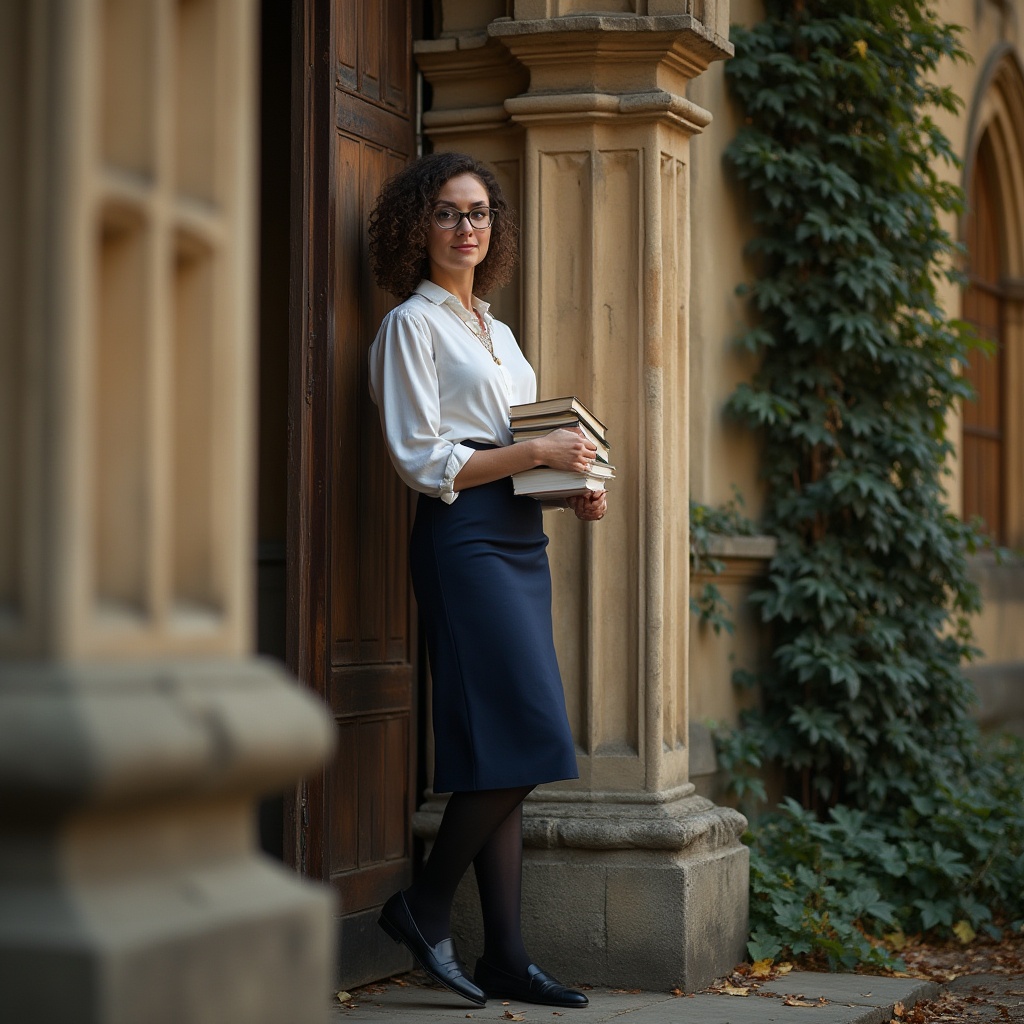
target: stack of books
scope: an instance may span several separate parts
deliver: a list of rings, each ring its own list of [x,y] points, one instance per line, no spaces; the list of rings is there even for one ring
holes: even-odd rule
[[[575,395],[513,406],[510,411],[510,423],[514,442],[521,442],[544,435],[558,428],[576,429],[597,447],[596,459],[588,471],[582,473],[539,467],[516,474],[512,477],[515,493],[545,499],[573,496],[594,490],[604,490],[615,475],[614,468],[610,463],[610,448],[606,437],[607,427]]]

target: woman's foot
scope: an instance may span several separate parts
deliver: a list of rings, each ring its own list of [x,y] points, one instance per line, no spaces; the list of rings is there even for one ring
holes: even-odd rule
[[[477,963],[474,980],[489,998],[500,998],[538,1004],[570,1008],[587,1006],[589,1001],[584,993],[564,986],[556,979],[532,963],[527,967],[525,976],[511,974],[480,959]]]
[[[478,1006],[485,1005],[487,996],[473,981],[459,959],[451,938],[446,938],[432,945],[424,938],[410,912],[403,892],[398,891],[382,907],[378,923],[396,942],[404,944],[422,969],[435,981]]]

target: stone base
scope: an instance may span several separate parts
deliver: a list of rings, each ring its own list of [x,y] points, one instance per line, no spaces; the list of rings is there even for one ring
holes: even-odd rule
[[[523,929],[528,950],[535,960],[565,982],[628,988],[695,991],[726,973],[744,959],[748,930],[748,849],[738,841],[746,823],[739,813],[694,796],[664,804],[527,804],[523,891]],[[475,880],[467,876],[457,897],[453,927],[461,954],[471,967],[482,948],[482,929]],[[417,831],[427,835],[437,816],[430,811],[417,817]]]
[[[235,861],[121,883],[26,888],[0,893],[0,1019],[29,1024],[280,1024],[285,1021],[325,1020],[332,968],[331,902],[327,891],[301,882],[286,870],[256,855]]]
[[[318,703],[289,682],[282,671],[264,661],[182,661],[140,665],[12,665],[0,680],[0,1021],[33,1024],[309,1024],[326,1020],[333,968],[332,893],[303,881],[256,850],[255,808],[259,796],[297,778],[327,756],[332,738],[329,721]]]

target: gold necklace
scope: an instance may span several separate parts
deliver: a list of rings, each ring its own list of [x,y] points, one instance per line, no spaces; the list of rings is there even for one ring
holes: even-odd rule
[[[474,332],[490,355],[492,359],[497,365],[501,365],[501,359],[495,355],[490,330],[483,315],[474,310],[480,329],[480,333]]]

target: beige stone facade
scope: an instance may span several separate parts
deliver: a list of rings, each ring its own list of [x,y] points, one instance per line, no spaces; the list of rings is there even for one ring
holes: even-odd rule
[[[946,18],[964,26],[964,43],[973,59],[950,70],[948,79],[964,103],[962,116],[945,118],[944,126],[964,164],[958,183],[967,189],[983,146],[990,157],[999,199],[998,216],[1002,230],[1000,268],[1003,291],[1003,373],[1005,459],[1003,464],[1007,544],[1018,549],[1024,547],[1024,292],[1024,38],[1020,35],[1024,7],[1018,3],[987,3],[975,6],[968,17],[960,4],[947,0],[938,7]],[[993,729],[1008,727],[1024,735],[1024,573],[1019,566],[997,565],[990,555],[977,558],[975,571],[986,605],[976,624],[977,643],[984,654],[970,670],[980,697],[979,713],[984,726]],[[956,460],[950,485],[950,504],[955,511],[961,508],[962,463]],[[952,315],[962,315],[962,295],[950,286],[944,302]],[[951,225],[957,238],[964,240],[964,223]]]
[[[335,960],[329,895],[257,855],[251,822],[254,800],[314,769],[329,753],[332,733],[319,706],[252,651],[254,458],[257,5],[241,0],[28,0],[0,5],[0,658],[0,1010],[21,1021],[272,1022],[323,1020]],[[610,422],[618,473],[609,518],[593,530],[549,516],[557,640],[582,773],[578,783],[547,787],[528,803],[524,926],[535,957],[568,978],[616,985],[697,988],[744,956],[748,872],[741,815],[722,805],[708,727],[734,721],[741,702],[728,677],[764,657],[765,639],[743,599],[772,556],[771,537],[722,542],[723,590],[738,612],[735,638],[694,629],[689,611],[688,500],[719,505],[739,490],[753,519],[760,510],[756,443],[721,417],[725,399],[753,367],[730,346],[747,315],[733,289],[746,277],[747,212],[723,169],[722,154],[737,127],[724,80],[730,23],[759,17],[754,0],[441,0],[431,35],[414,46],[428,92],[421,123],[429,146],[468,151],[491,162],[522,214],[523,275],[494,302],[537,368],[542,394],[577,392]],[[1024,544],[1024,59],[1020,3],[942,1],[942,14],[965,25],[973,63],[948,70],[966,109],[943,125],[965,160],[964,183],[983,138],[996,168],[1005,226],[1008,537]],[[977,625],[985,659],[976,672],[985,720],[997,726],[1022,716],[1024,591],[1019,570],[978,563],[989,602]],[[470,958],[478,937],[470,883],[460,897],[460,930]],[[414,828],[429,841],[442,805],[428,791]],[[962,296],[950,288],[946,308],[959,316]],[[949,499],[960,508],[956,464]]]
[[[756,445],[723,416],[723,406],[737,384],[751,374],[750,357],[736,352],[730,342],[745,329],[747,313],[733,289],[749,277],[742,250],[750,235],[745,208],[723,165],[723,152],[737,129],[737,113],[728,96],[724,64],[716,64],[689,85],[688,97],[714,115],[713,127],[691,151],[691,188],[702,200],[695,205],[692,229],[693,249],[702,256],[693,263],[690,362],[690,482],[692,499],[711,506],[726,503],[738,491],[745,500],[747,514],[756,521],[760,502]],[[964,103],[960,116],[936,115],[964,164],[961,171],[943,170],[967,190],[983,135],[993,144],[1005,233],[1004,278],[1010,301],[1006,304],[1005,343],[1006,460],[1004,466],[1008,544],[1019,547],[1024,543],[1024,423],[1024,338],[1021,334],[1021,247],[1024,242],[1024,94],[1021,3],[943,1],[935,5],[940,18],[964,26],[963,42],[973,61],[943,67],[942,80],[952,86]],[[1024,575],[1019,568],[996,565],[990,556],[979,556],[975,566],[986,604],[974,627],[983,657],[969,669],[980,693],[979,715],[986,728],[1024,730]],[[756,668],[765,656],[759,625],[741,603],[768,563],[726,559],[729,566],[722,590],[737,611],[737,634],[731,637],[691,628],[689,673],[692,727],[706,746],[708,728],[732,722],[750,695],[734,691],[729,681],[733,668]],[[731,21],[751,25],[762,15],[756,0],[732,0]],[[961,462],[953,460],[947,489],[952,510],[962,509]],[[962,290],[947,285],[942,299],[951,317],[963,316]],[[705,760],[694,776],[701,791],[716,792],[721,781],[704,776],[714,765]],[[951,220],[947,225],[956,240],[964,241],[964,222]],[[960,437],[960,423],[950,424],[952,438]]]

